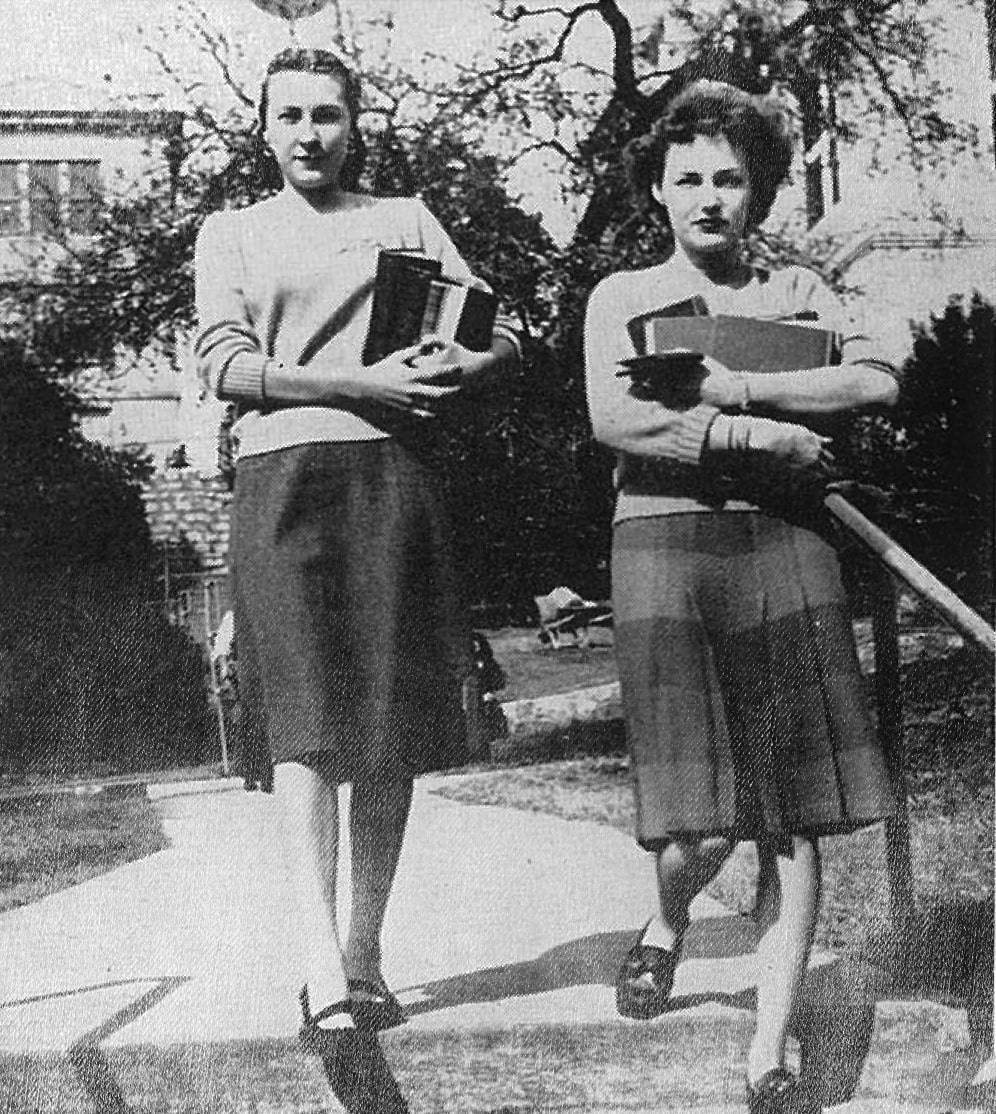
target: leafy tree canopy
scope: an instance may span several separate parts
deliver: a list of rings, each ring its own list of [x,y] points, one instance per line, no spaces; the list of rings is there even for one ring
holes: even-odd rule
[[[871,126],[903,128],[914,158],[973,143],[971,128],[940,111],[942,87],[923,76],[934,38],[925,5],[875,0],[719,0],[711,6],[661,3],[659,20],[638,29],[616,0],[566,0],[560,4],[480,2],[481,17],[491,12],[506,31],[497,57],[466,68],[429,58],[430,65],[399,64],[371,45],[390,33],[390,17],[361,26],[340,14],[338,47],[354,60],[364,79],[366,109],[361,124],[370,158],[361,185],[378,193],[423,195],[475,269],[489,280],[532,337],[528,372],[490,423],[488,452],[455,435],[448,470],[474,522],[494,521],[496,546],[515,536],[534,553],[552,543],[551,568],[564,564],[564,545],[550,538],[578,539],[599,526],[585,548],[589,566],[605,557],[609,498],[607,461],[591,442],[581,388],[580,322],[589,289],[608,271],[659,257],[669,249],[668,230],[632,211],[623,179],[619,152],[687,81],[700,76],[720,77],[759,91],[787,92],[807,139],[831,125],[845,141]],[[177,70],[163,48],[157,57],[190,103],[184,133],[172,140],[173,176],[152,181],[145,192],[110,204],[89,247],[68,256],[54,284],[37,293],[31,326],[34,357],[70,384],[98,365],[109,375],[122,352],[157,347],[178,362],[175,337],[193,324],[192,245],[205,214],[225,204],[244,205],[274,189],[278,183],[255,130],[255,89],[240,82],[240,50],[216,30],[203,9],[191,0],[181,5],[183,32],[199,43],[227,97],[206,104],[203,85]],[[565,159],[564,194],[582,199],[582,216],[574,240],[562,251],[508,191],[505,176],[515,161],[545,148]],[[571,60],[572,37],[582,20],[602,22],[609,35],[606,67]],[[763,249],[782,259],[793,247],[771,239]]]

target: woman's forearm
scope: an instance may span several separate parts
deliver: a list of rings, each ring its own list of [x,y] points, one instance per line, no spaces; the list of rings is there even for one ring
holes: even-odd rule
[[[739,373],[735,377],[741,384],[733,396],[725,402],[726,407],[756,406],[760,409],[789,414],[829,414],[894,405],[898,396],[898,386],[894,377],[883,370],[863,364],[850,364],[793,371],[766,373],[751,372]]]
[[[478,354],[481,359],[473,361],[473,365],[464,368],[463,382],[465,386],[474,389],[492,384],[498,379],[515,371],[521,362],[519,349],[512,339],[504,334],[496,334],[488,351]]]
[[[357,369],[340,367],[321,361],[314,361],[306,365],[289,365],[257,353],[246,353],[235,356],[221,377],[217,394],[222,400],[262,405],[269,403],[307,405],[332,405],[356,399],[359,395]]]
[[[830,439],[816,433],[803,424],[765,418],[754,415],[730,415],[720,413],[709,427],[706,444],[708,455],[723,458],[727,464],[753,457],[764,457],[795,466],[807,466],[817,463],[822,454],[829,451]]]
[[[244,351],[237,354],[230,360],[218,379],[217,396],[222,399],[263,407],[267,404],[332,406],[343,405],[362,399],[375,400],[382,396],[374,381],[380,378],[375,370],[354,365],[344,366],[317,358],[306,365],[289,365],[255,352]],[[464,352],[466,359],[461,361],[461,387],[474,390],[488,385],[518,365],[519,347],[508,337],[496,333],[490,351],[478,353]],[[387,358],[395,360],[407,355],[420,367],[426,366],[418,360],[416,351],[412,349]],[[417,379],[413,370],[407,375]],[[437,362],[455,362],[451,359]]]

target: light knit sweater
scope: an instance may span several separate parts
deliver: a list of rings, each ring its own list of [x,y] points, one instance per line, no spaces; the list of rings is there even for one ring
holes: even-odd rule
[[[437,220],[420,200],[405,198],[388,199],[349,194],[342,209],[316,214],[284,192],[245,209],[216,212],[205,220],[196,243],[195,264],[198,329],[193,344],[200,379],[217,397],[238,402],[243,413],[237,427],[240,455],[246,456],[313,442],[380,440],[391,435],[377,424],[377,407],[292,406],[262,407],[264,372],[269,360],[297,367],[319,358],[341,367],[359,366],[368,327],[378,253],[382,248],[420,252],[441,262],[444,276],[486,287],[476,280]],[[518,348],[516,333],[506,322],[494,330]]]
[[[731,419],[715,407],[701,402],[681,410],[669,408],[658,401],[638,399],[630,393],[630,380],[617,377],[620,360],[635,355],[626,324],[634,317],[700,295],[711,313],[806,324],[841,333],[843,363],[863,363],[886,368],[890,365],[875,356],[875,346],[868,336],[844,333],[844,313],[836,297],[815,273],[797,266],[770,273],[758,271],[740,290],[714,284],[678,253],[666,263],[641,270],[614,273],[598,284],[590,296],[586,313],[584,339],[588,407],[596,439],[617,452],[616,484],[617,494],[614,520],[717,509],[705,494],[701,463],[711,444],[726,443],[725,424]],[[753,504],[728,499],[722,506],[727,510],[754,510]],[[799,313],[816,314],[811,320],[794,320]],[[646,467],[646,463],[659,460],[660,466]]]

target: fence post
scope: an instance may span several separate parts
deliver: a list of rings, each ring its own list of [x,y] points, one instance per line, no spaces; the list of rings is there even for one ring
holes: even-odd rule
[[[203,608],[212,697],[216,711],[221,749],[222,776],[228,777],[230,773],[227,738],[223,704],[217,671],[217,663],[213,651],[213,635],[211,613],[211,595],[212,583],[205,580],[202,586],[203,598]]]
[[[885,821],[885,843],[890,892],[890,912],[895,923],[904,924],[913,911],[913,879],[907,794],[896,591],[891,576],[880,566],[876,565],[872,590],[872,626],[874,643],[877,731],[887,764],[894,796],[895,815]]]

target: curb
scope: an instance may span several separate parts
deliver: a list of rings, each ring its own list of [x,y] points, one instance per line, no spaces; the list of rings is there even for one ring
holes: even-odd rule
[[[164,800],[174,797],[226,793],[237,790],[244,791],[244,783],[242,777],[224,777],[220,775],[213,779],[201,779],[184,781],[150,782],[144,787],[146,795],[150,801]]]
[[[489,756],[492,762],[504,763],[528,756],[551,758],[580,751],[596,752],[617,749],[623,744],[624,728],[619,681],[537,698],[510,701],[500,705],[506,724],[504,733],[489,743]]]
[[[19,803],[55,797],[74,797],[79,799],[99,796],[109,799],[116,799],[146,795],[147,783],[144,777],[120,781],[104,782],[95,781],[61,784],[48,783],[43,785],[7,787],[0,789],[0,811],[15,807]]]

